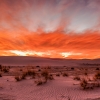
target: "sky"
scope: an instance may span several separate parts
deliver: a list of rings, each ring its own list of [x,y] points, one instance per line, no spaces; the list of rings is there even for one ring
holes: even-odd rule
[[[0,0],[0,56],[34,56],[56,58],[77,59],[93,59],[100,58],[100,0]]]

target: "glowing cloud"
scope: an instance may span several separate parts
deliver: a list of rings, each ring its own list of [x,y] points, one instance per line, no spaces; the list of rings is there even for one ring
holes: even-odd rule
[[[97,0],[1,0],[0,3],[0,55],[3,56],[17,55],[26,56],[34,56],[49,57],[56,58],[54,57],[61,58],[99,58],[100,56],[99,54],[100,50],[100,20],[100,2]]]

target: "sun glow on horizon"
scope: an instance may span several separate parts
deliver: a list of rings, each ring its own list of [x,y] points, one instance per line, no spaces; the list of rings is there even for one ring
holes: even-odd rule
[[[49,52],[51,51],[46,52],[42,52],[32,51],[28,51],[14,50],[9,50],[10,53],[12,53],[17,56],[34,56],[43,57],[56,58],[67,58],[72,55],[81,55],[81,53],[77,53],[67,52],[58,52],[58,53],[54,51]],[[59,55],[57,57],[54,55]],[[6,52],[7,52],[7,51],[6,50]]]

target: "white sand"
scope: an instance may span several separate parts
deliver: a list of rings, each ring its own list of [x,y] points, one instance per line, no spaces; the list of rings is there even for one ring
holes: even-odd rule
[[[17,82],[15,81],[13,76],[4,76],[0,78],[0,100],[100,100],[100,99],[93,99],[95,98],[99,98],[100,96],[100,88],[95,88],[92,90],[93,89],[87,90],[82,90],[79,85],[74,85],[72,84],[77,84],[80,82],[73,80],[71,76],[69,77],[61,77],[63,76],[58,77],[54,76],[55,80],[51,80],[49,81],[45,84],[38,86],[36,86],[35,82],[34,84],[34,79],[31,79],[23,80],[19,82]],[[67,98],[69,97],[70,99]],[[8,80],[10,81],[7,81]]]

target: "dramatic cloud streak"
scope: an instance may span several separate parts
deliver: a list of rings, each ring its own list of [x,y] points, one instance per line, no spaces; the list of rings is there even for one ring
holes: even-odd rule
[[[14,55],[33,56],[52,57],[56,57],[60,58],[64,57],[69,58],[99,58],[100,56],[99,54],[100,50],[100,5],[100,1],[98,0],[0,0],[0,55]]]
[[[90,32],[92,31],[87,31],[82,34],[78,34],[72,33],[66,34],[61,32],[55,31],[56,32],[48,33],[49,34],[45,33],[37,34],[38,33],[31,34],[27,34],[19,35],[15,37],[14,37],[7,35],[8,36],[2,35],[0,37],[1,40],[0,45],[0,50],[7,50],[12,53],[18,54],[19,51],[19,54],[20,56],[22,51],[23,52],[22,55],[32,55],[36,54],[41,56],[56,57],[63,57],[64,54],[68,53],[69,57],[72,55],[74,55],[73,57],[77,55],[78,57],[95,58],[97,54],[98,57],[100,57],[100,55],[98,55],[98,52],[100,52],[100,32],[98,31]],[[16,51],[15,52],[13,51],[14,49]],[[17,53],[16,50],[17,50],[18,50]],[[67,57],[66,54],[65,56]]]

